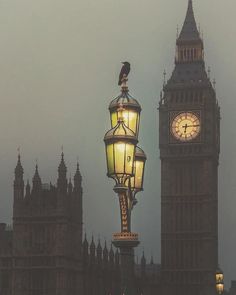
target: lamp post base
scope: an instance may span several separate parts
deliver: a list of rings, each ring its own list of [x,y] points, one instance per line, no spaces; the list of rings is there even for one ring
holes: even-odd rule
[[[138,234],[132,233],[118,233],[113,235],[113,242],[112,242],[115,247],[119,249],[120,253],[120,257],[121,279],[121,295],[137,295],[137,289],[135,285],[135,280],[134,263],[135,265],[134,256],[134,248],[138,246],[139,243],[138,238]]]

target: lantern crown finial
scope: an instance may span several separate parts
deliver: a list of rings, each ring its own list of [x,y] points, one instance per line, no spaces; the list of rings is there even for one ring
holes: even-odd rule
[[[119,102],[119,106],[117,110],[118,114],[118,123],[120,123],[124,122],[124,118],[123,113],[125,110],[123,106],[123,105],[122,101],[120,104]]]

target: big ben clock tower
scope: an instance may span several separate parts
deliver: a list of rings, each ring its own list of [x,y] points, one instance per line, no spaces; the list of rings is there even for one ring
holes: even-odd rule
[[[218,265],[218,165],[220,146],[220,112],[216,97],[215,91],[205,70],[204,55],[204,46],[195,22],[192,4],[192,0],[189,0],[187,13],[182,30],[177,39],[176,46],[175,68],[170,78],[164,87],[159,109],[160,120],[159,124],[160,132],[161,184],[161,208],[162,216],[161,225],[162,289],[162,295],[208,295],[215,294],[215,288],[214,275]]]

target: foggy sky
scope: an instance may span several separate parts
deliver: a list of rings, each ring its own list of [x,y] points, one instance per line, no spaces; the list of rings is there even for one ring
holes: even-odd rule
[[[129,79],[130,92],[141,104],[142,108],[139,144],[146,152],[148,159],[146,167],[145,191],[138,196],[139,202],[133,213],[133,230],[139,232],[142,243],[139,248],[139,254],[144,246],[147,259],[153,253],[155,262],[160,262],[160,167],[158,141],[158,114],[157,109],[159,96],[162,86],[164,68],[169,78],[174,65],[176,30],[177,25],[182,26],[187,8],[187,0],[118,0],[63,0],[0,0],[0,188],[0,220],[11,224],[13,192],[12,184],[17,155],[17,147],[20,146],[25,175],[25,180],[32,179],[36,159],[38,159],[39,170],[43,183],[56,181],[61,149],[63,144],[69,174],[74,174],[78,157],[83,178],[84,200],[84,227],[90,240],[92,232],[97,240],[99,234],[102,241],[111,239],[112,232],[120,231],[118,199],[112,189],[114,183],[106,177],[106,167],[103,138],[105,133],[110,127],[108,107],[110,102],[119,92],[117,81],[122,60],[130,61],[132,69]],[[235,179],[236,163],[236,94],[235,71],[236,67],[235,16],[236,5],[234,0],[221,1],[217,0],[194,0],[195,17],[204,33],[206,65],[211,67],[211,77],[217,80],[216,88],[221,107],[221,152],[219,172],[219,243],[220,263],[225,273],[227,283],[236,276],[236,233],[236,183]]]

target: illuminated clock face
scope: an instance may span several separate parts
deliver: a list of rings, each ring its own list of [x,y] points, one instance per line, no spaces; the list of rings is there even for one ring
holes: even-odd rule
[[[179,114],[172,120],[171,127],[172,133],[176,139],[177,139],[184,142],[193,140],[194,139],[199,135],[201,129],[199,117],[195,114],[190,112],[184,112]]]

